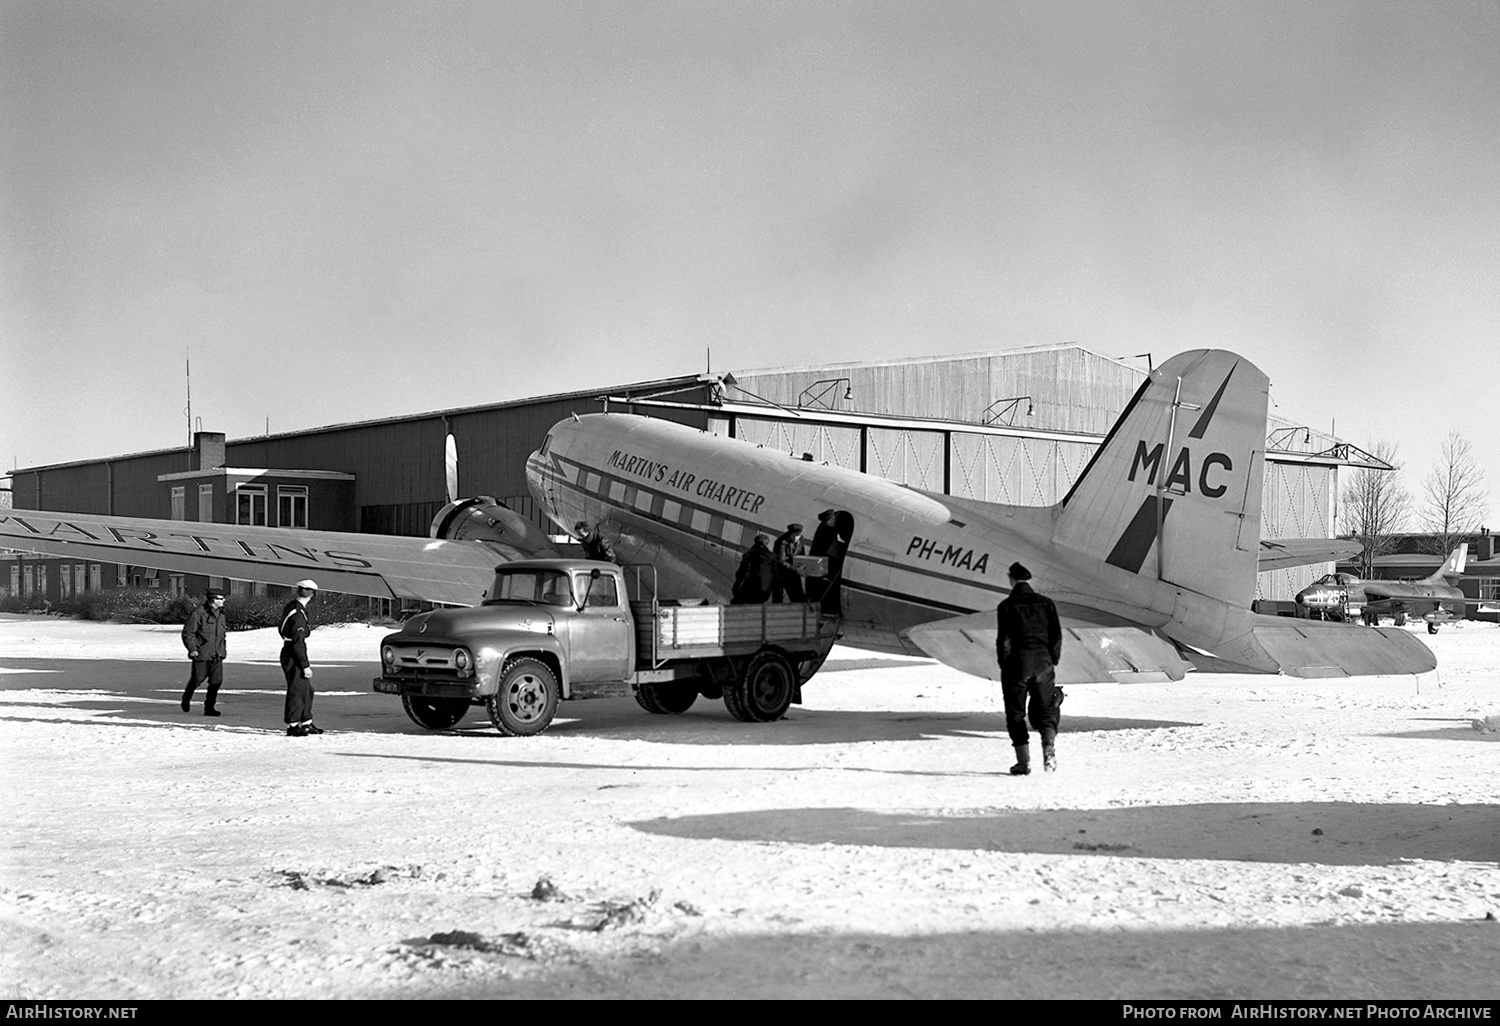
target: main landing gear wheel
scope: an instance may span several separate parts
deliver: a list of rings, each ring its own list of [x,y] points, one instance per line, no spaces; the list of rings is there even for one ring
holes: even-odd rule
[[[737,719],[747,722],[768,722],[782,718],[791,705],[797,682],[795,669],[787,656],[778,650],[767,648],[756,653],[747,663],[743,672],[731,683],[724,687],[723,696],[727,709]]]
[[[688,710],[695,702],[698,696],[697,684],[691,680],[685,680],[640,685],[635,692],[636,701],[645,710],[654,714],[679,714]]]
[[[467,713],[471,704],[468,699],[458,698],[432,697],[408,694],[402,696],[403,707],[409,718],[418,725],[429,730],[439,730],[451,728],[460,722]]]
[[[1394,616],[1394,625],[1398,627],[1402,627],[1406,625],[1406,612],[1397,612]]]
[[[501,733],[512,736],[532,736],[544,731],[555,716],[560,694],[557,679],[550,668],[537,659],[522,657],[510,661],[502,670],[497,691],[486,699],[486,709],[492,722]]]
[[[1427,632],[1435,636],[1438,632],[1438,627],[1436,623],[1432,622],[1428,622],[1427,627]]]

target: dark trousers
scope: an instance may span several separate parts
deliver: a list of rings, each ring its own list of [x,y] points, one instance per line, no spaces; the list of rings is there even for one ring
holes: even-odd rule
[[[801,575],[790,569],[778,566],[775,571],[772,588],[772,602],[781,603],[784,599],[797,604],[805,602],[805,597]]]
[[[284,723],[293,724],[312,721],[313,690],[310,680],[303,676],[301,668],[292,654],[284,651],[281,655],[280,662],[285,676],[287,689],[284,710]]]
[[[217,696],[223,681],[223,660],[218,658],[206,660],[192,660],[189,680],[186,685],[183,696],[183,703],[190,703],[198,686],[206,680],[207,686],[204,702],[205,712],[215,709]]]
[[[1029,698],[1029,718],[1031,726],[1040,734],[1044,746],[1052,746],[1060,721],[1061,690],[1056,686],[1054,673],[1050,669],[1043,674],[1034,675],[1027,679],[1009,678],[1002,680],[1002,691],[1005,709],[1007,729],[1013,745],[1020,746],[1029,743],[1027,727]]]

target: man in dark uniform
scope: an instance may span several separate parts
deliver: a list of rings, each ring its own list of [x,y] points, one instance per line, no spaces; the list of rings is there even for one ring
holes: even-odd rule
[[[586,521],[581,520],[574,525],[579,534],[580,542],[587,558],[602,561],[615,562],[615,555],[612,548],[597,528],[591,529]]]
[[[1028,698],[1031,726],[1041,734],[1045,771],[1056,771],[1055,738],[1060,719],[1061,689],[1055,685],[1055,668],[1061,657],[1062,633],[1054,602],[1030,588],[1031,571],[1016,561],[1007,570],[1012,593],[997,606],[997,649],[1008,732],[1016,751],[1017,761],[1009,771],[1012,776],[1030,774],[1027,710]]]
[[[216,709],[216,700],[223,680],[223,661],[227,654],[225,618],[222,611],[225,601],[225,592],[216,588],[209,588],[206,593],[203,604],[195,608],[182,629],[182,640],[192,661],[190,675],[181,699],[182,712],[190,711],[191,700],[199,684],[208,681],[204,703],[204,716],[217,717],[222,714]]]
[[[312,722],[313,689],[310,680],[312,673],[305,640],[311,630],[305,610],[318,587],[314,581],[307,579],[296,583],[296,595],[283,607],[279,630],[284,643],[279,660],[285,676],[287,689],[284,711],[284,721],[288,724],[286,735],[298,737],[325,733]]]
[[[732,604],[757,604],[767,602],[771,596],[774,577],[774,557],[769,547],[769,537],[764,534],[756,534],[750,548],[742,559],[736,574],[732,592]]]
[[[797,573],[794,558],[804,554],[805,544],[802,533],[803,525],[794,522],[776,540],[773,547],[774,565],[774,576],[772,590],[772,602],[783,602],[783,594],[788,601],[802,603],[805,599],[801,576]]]

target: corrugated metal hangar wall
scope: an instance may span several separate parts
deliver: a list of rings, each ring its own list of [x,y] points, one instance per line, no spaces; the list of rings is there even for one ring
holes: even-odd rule
[[[227,466],[337,471],[356,475],[355,507],[340,528],[421,536],[444,501],[444,444],[448,432],[458,441],[462,493],[494,495],[524,514],[541,521],[524,481],[524,461],[552,425],[573,413],[597,412],[599,396],[633,397],[640,405],[611,402],[610,409],[664,417],[829,463],[859,469],[923,489],[1008,504],[1045,505],[1059,500],[1082,471],[1098,443],[1146,375],[1146,367],[1067,344],[966,355],[732,372],[719,383],[698,375],[227,442]],[[167,516],[159,475],[192,470],[192,451],[182,449],[18,471],[14,476],[15,506],[155,517]],[[1277,462],[1273,453],[1266,466],[1263,537],[1329,537],[1333,534],[1337,468],[1330,462]],[[1302,426],[1274,419],[1268,429],[1280,446],[1314,454],[1331,448],[1337,440]],[[1324,564],[1261,575],[1259,597],[1285,599],[1330,567]]]

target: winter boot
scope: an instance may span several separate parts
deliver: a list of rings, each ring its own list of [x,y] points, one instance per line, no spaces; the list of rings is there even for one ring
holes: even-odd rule
[[[1056,772],[1057,768],[1057,764],[1054,745],[1043,745],[1043,763],[1044,771],[1049,773]]]
[[[1029,744],[1015,745],[1017,761],[1009,770],[1010,775],[1029,775],[1031,771],[1029,760]]]

